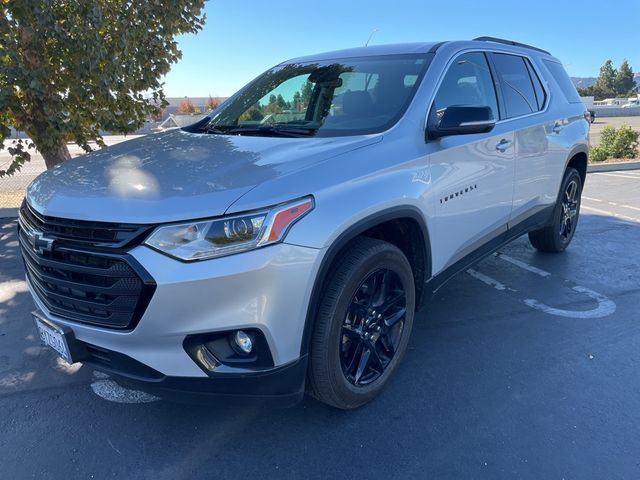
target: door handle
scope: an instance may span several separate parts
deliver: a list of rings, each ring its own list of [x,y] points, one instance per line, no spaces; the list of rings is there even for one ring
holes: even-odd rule
[[[552,129],[553,133],[558,134],[560,133],[563,127],[562,126],[560,123],[555,123],[553,128]]]
[[[503,139],[496,145],[495,149],[503,153],[512,145],[512,140]]]

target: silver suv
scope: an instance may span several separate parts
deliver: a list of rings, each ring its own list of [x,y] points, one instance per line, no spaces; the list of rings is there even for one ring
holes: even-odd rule
[[[559,61],[545,51],[511,41],[484,37],[469,41],[376,46],[326,53],[287,61],[268,70],[195,125],[128,141],[67,162],[39,176],[30,186],[19,219],[20,239],[29,285],[37,307],[34,318],[40,337],[69,362],[81,361],[108,372],[121,383],[165,397],[262,397],[286,404],[296,403],[306,391],[327,404],[346,409],[358,407],[378,395],[397,369],[406,350],[416,312],[446,280],[525,232],[536,249],[561,253],[570,243],[576,228],[587,164],[589,127],[582,102]]]

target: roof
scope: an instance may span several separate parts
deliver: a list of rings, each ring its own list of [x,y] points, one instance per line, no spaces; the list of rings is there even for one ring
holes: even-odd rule
[[[438,42],[426,42],[393,44],[365,46],[316,54],[292,59],[283,63],[296,62],[305,62],[329,60],[343,58],[363,57],[384,55],[407,54],[414,54],[434,52],[441,46],[475,47],[498,49],[503,49],[507,51],[516,51],[530,53],[536,52],[537,54],[550,55],[549,53],[536,47],[508,40],[492,37],[479,37],[473,40],[469,40]]]
[[[366,46],[328,52],[301,57],[295,58],[288,61],[301,62],[319,60],[326,60],[338,58],[346,58],[385,55],[404,54],[427,53],[442,42],[421,42],[417,43],[391,44]]]

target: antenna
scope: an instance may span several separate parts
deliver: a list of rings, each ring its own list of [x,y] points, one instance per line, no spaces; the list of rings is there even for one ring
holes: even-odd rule
[[[371,32],[364,46],[367,47],[372,38],[375,33],[379,31],[379,29],[378,28],[374,28]]]

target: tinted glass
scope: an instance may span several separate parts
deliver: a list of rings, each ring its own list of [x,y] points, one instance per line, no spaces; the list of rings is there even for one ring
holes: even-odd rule
[[[441,113],[445,108],[453,105],[482,106],[489,106],[494,114],[494,118],[498,119],[498,110],[495,90],[492,78],[485,55],[481,53],[469,53],[459,56],[449,68],[439,88],[434,101],[434,107],[437,113]]]
[[[504,100],[507,119],[532,113],[538,111],[538,105],[534,89],[524,58],[518,56],[506,54],[492,54]]]
[[[525,59],[534,88],[536,96],[538,109],[540,111],[543,107],[545,102],[546,94],[543,87],[541,82],[537,74],[528,60]]]
[[[382,57],[370,57],[302,63],[285,64],[271,69],[245,88],[241,93],[216,112],[216,116],[202,128],[214,134],[228,134],[272,136],[331,136],[365,134],[383,131],[395,123],[407,108],[433,55],[391,55]]]
[[[581,103],[581,100],[575,87],[561,64],[553,61],[544,59],[543,61],[559,86],[562,92],[569,103]]]

